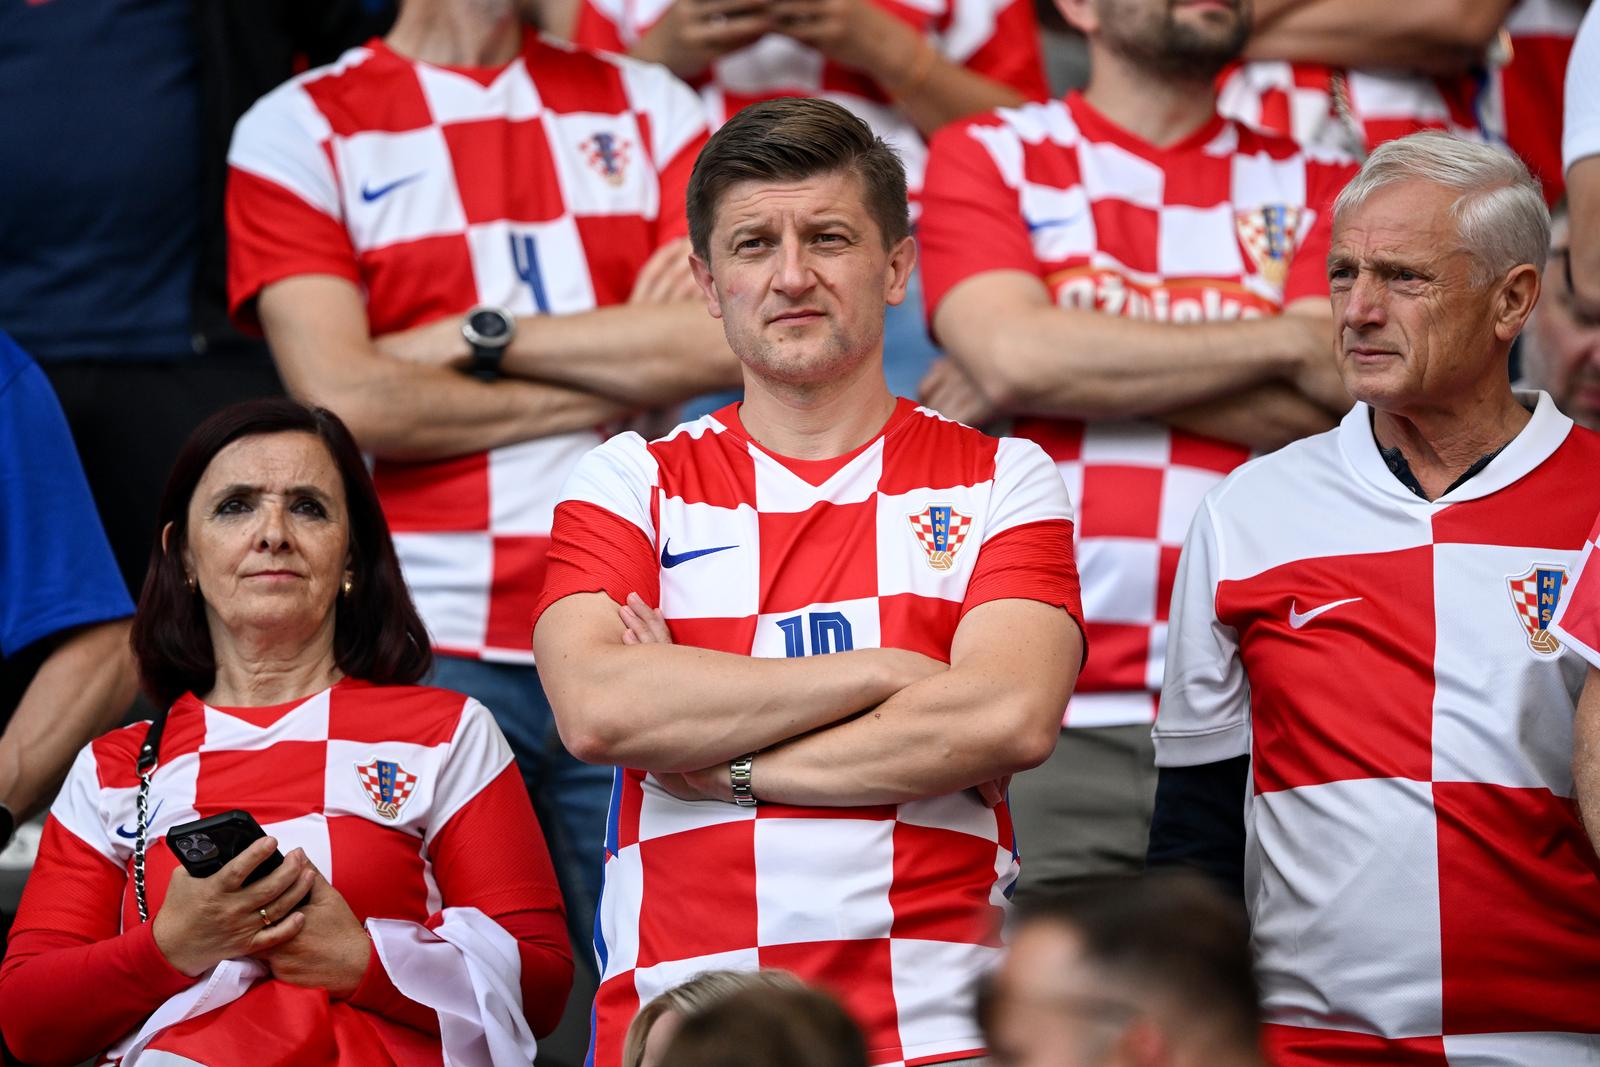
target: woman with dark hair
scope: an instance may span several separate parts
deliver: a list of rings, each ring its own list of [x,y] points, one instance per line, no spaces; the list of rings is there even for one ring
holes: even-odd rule
[[[160,531],[133,627],[133,644],[146,690],[165,714],[99,738],[80,753],[49,819],[0,973],[0,1029],[11,1052],[31,1064],[73,1064],[95,1055],[123,1064],[295,1064],[526,1063],[560,1015],[573,972],[562,906],[540,831],[505,740],[484,707],[455,693],[417,686],[432,661],[427,636],[406,591],[373,486],[349,431],[329,412],[274,398],[235,405],[203,422],[180,453],[160,505]],[[161,839],[173,826],[237,809],[251,814],[267,833],[209,877],[193,877]],[[276,871],[248,878],[275,850],[284,856]]]

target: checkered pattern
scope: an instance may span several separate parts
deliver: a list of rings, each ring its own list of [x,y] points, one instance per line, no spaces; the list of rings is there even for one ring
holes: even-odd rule
[[[955,555],[961,547],[971,526],[971,518],[951,509],[943,512],[935,511],[935,506],[908,518],[924,550],[928,555],[930,565],[942,570],[949,569]]]
[[[399,810],[405,806],[415,788],[417,777],[397,764],[376,760],[356,768],[369,798],[378,814],[384,818],[392,820],[396,818]]]
[[[956,627],[986,579],[985,548],[1053,526],[1064,543],[1071,504],[1051,465],[1032,443],[990,438],[903,401],[881,436],[832,465],[781,459],[752,442],[729,407],[648,445],[631,433],[614,438],[584,459],[560,507],[582,528],[623,527],[637,545],[631,567],[617,563],[615,576],[575,575],[572,586],[546,589],[543,603],[644,570],[659,574],[659,602],[678,642],[763,657],[881,647],[909,648],[947,659]],[[971,982],[997,956],[1000,909],[1018,870],[1008,807],[986,808],[966,793],[876,808],[740,807],[676,801],[645,772],[619,768],[608,833],[605,884],[599,922],[602,980],[596,1004],[595,1064],[615,1066],[626,1026],[641,1003],[699,971],[714,968],[783,967],[835,990],[868,1032],[873,1064],[934,1063],[979,1054],[983,1045],[968,1011]],[[967,519],[963,544],[942,569],[934,564],[908,518],[932,505],[948,505]],[[1070,595],[1043,587],[1000,594],[1037,597],[1078,611]],[[661,568],[654,555],[722,546],[727,549]]]
[[[1600,1023],[1592,1008],[1600,994],[1600,869],[1571,803],[1571,724],[1583,674],[1575,654],[1535,652],[1506,583],[1537,568],[1574,567],[1600,499],[1600,436],[1574,427],[1542,393],[1539,402],[1529,426],[1483,471],[1432,504],[1416,498],[1387,470],[1372,435],[1367,407],[1358,404],[1337,430],[1287,447],[1239,470],[1209,495],[1183,552],[1156,744],[1160,766],[1198,765],[1250,754],[1254,789],[1246,807],[1248,904],[1278,1064],[1362,1063],[1588,1063],[1600,1050]]]
[[[1544,188],[1547,202],[1554,206],[1564,193],[1561,149],[1565,72],[1585,6],[1578,0],[1522,0],[1508,14],[1505,27],[1512,44],[1509,62],[1492,67],[1482,109],[1485,125],[1520,155]]]
[[[920,235],[929,315],[954,284],[989,270],[1021,270],[1041,277],[1061,306],[1166,322],[1233,320],[1271,315],[1295,299],[1326,296],[1327,206],[1353,169],[1344,158],[1308,151],[1218,118],[1177,146],[1157,150],[1117,128],[1074,93],[1064,99],[956,124],[935,137]],[[1247,449],[1149,422],[1047,420],[1017,419],[1015,433],[1039,442],[1056,462],[1081,515],[1076,529],[1091,657],[1063,719],[1068,727],[1151,722],[1161,681],[1170,590],[1183,538],[1202,495],[1249,455]]]
[[[1219,78],[1217,104],[1220,113],[1255,129],[1290,137],[1301,144],[1363,155],[1379,144],[1420,130],[1443,129],[1461,136],[1481,137],[1476,112],[1478,90],[1476,80],[1468,76],[1435,79],[1406,73],[1339,69],[1312,63],[1276,61],[1253,61],[1233,66]],[[1335,82],[1342,79],[1345,88],[1349,119],[1342,118],[1335,102]]]
[[[683,189],[706,131],[697,99],[661,68],[554,46],[529,33],[519,57],[499,71],[463,72],[406,60],[376,40],[273,91],[240,120],[229,156],[230,291],[236,315],[248,326],[261,288],[293,274],[322,273],[345,277],[363,289],[373,336],[406,329],[488,302],[520,315],[576,313],[626,301],[638,269],[660,244],[685,232]],[[527,619],[542,583],[552,512],[563,480],[599,435],[579,433],[542,438],[482,453],[427,463],[376,462],[373,472],[412,595],[440,651],[506,661],[530,661]]]
[[[1600,554],[1600,519],[1598,519],[1586,542],[1580,564],[1569,576],[1555,616],[1547,629],[1596,668],[1600,670],[1600,563],[1594,562]]]
[[[775,32],[715,61],[706,75],[694,80],[714,128],[751,103],[786,96],[822,97],[842,104],[867,122],[876,133],[895,148],[905,164],[913,199],[921,187],[927,148],[915,125],[895,106],[887,89],[862,73],[836,63],[809,46]],[[939,55],[948,61],[1014,89],[1030,100],[1048,97],[1033,6],[1023,0],[869,0],[922,33]],[[584,0],[574,36],[581,46],[626,53],[662,16],[674,0]]]

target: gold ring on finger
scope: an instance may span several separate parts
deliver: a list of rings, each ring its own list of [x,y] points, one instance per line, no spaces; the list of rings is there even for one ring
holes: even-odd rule
[[[257,910],[262,920],[263,928],[270,927],[273,923],[264,907]]]

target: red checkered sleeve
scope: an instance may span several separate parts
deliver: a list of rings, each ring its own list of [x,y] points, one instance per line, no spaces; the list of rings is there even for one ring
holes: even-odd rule
[[[1033,5],[1027,0],[1011,0],[996,13],[993,33],[963,65],[970,70],[1013,88],[1029,100],[1046,100],[1050,94],[1044,71],[1039,31]]]
[[[1284,305],[1306,297],[1327,300],[1329,293],[1327,274],[1327,259],[1331,244],[1331,224],[1333,204],[1336,197],[1356,172],[1357,168],[1353,163],[1341,160],[1321,160],[1313,158],[1306,161],[1306,204],[1315,214],[1311,226],[1291,262],[1284,290]]]
[[[918,227],[926,310],[930,322],[942,298],[958,283],[974,275],[995,270],[1017,270],[1043,276],[1018,204],[1020,175],[1002,175],[989,144],[1015,144],[1015,135],[992,119],[965,120],[946,127],[933,137],[922,197],[923,213]],[[1017,143],[1014,153],[1020,168],[1021,146]]]
[[[357,257],[344,224],[333,166],[315,127],[325,124],[298,85],[290,84],[262,99],[238,122],[230,150],[226,202],[229,309],[237,325],[247,330],[260,330],[253,302],[265,286],[288,277],[304,274],[328,274],[361,283]]]
[[[93,845],[71,832],[54,811],[46,821],[40,849],[9,936],[4,962],[0,966],[0,1030],[10,1051],[28,1063],[72,1063],[88,1059],[136,1027],[169,998],[195,982],[170,966],[155,942],[152,926],[146,922],[121,931],[120,913],[128,885],[127,871]],[[56,803],[56,809],[99,812],[101,792],[93,753],[87,747],[79,756]],[[72,1026],[61,1026],[61,1005],[73,1004]]]
[[[1557,612],[1549,627],[1565,644],[1596,668],[1600,670],[1600,546],[1600,518],[1588,538],[1581,561],[1570,579],[1567,591],[1562,595]]]

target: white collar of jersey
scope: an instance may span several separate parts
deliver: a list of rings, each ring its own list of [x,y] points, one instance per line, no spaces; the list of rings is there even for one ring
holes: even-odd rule
[[[1371,409],[1366,403],[1357,403],[1345,416],[1337,430],[1341,451],[1360,476],[1379,492],[1409,506],[1438,507],[1483,497],[1511,485],[1540,465],[1558,449],[1572,428],[1572,420],[1559,411],[1547,392],[1532,390],[1515,390],[1514,394],[1525,406],[1533,406],[1532,416],[1525,426],[1483,470],[1449,492],[1430,502],[1417,497],[1398,480],[1385,464],[1372,429]]]

